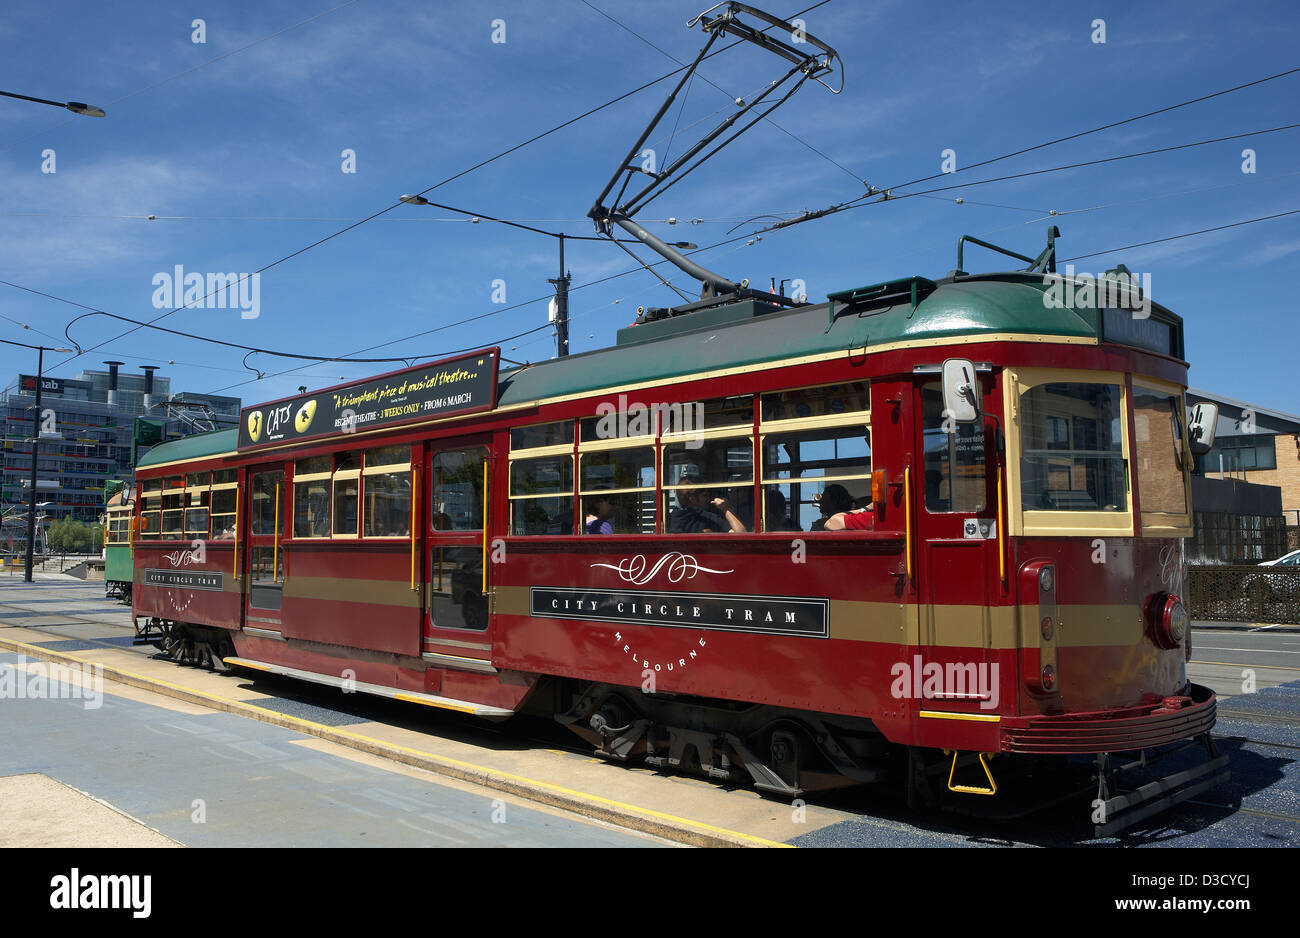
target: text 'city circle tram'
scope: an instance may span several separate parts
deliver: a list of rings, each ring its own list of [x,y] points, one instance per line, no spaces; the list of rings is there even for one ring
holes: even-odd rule
[[[1214,753],[1215,696],[1186,677],[1191,648],[1182,539],[1190,534],[1189,473],[1193,453],[1209,448],[1216,416],[1207,404],[1188,419],[1182,320],[1146,296],[1122,270],[1095,279],[1055,273],[1054,228],[1046,249],[1022,271],[905,279],[834,293],[818,305],[743,287],[668,310],[647,310],[608,348],[506,369],[493,348],[243,410],[239,427],[158,445],[140,462],[128,531],[138,643],[156,643],[177,661],[265,671],[497,720],[524,713],[552,716],[589,741],[604,758],[696,771],[786,797],[859,783],[894,780],[917,802],[997,803],[1017,775],[1081,755],[1094,759],[1092,818],[1105,833],[1226,779],[1226,757]],[[1189,745],[1206,758],[1135,793],[1121,790],[1127,768]]]

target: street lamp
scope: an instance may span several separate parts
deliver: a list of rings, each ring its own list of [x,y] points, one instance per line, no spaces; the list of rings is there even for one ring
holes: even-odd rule
[[[40,414],[43,368],[43,352],[47,350],[62,353],[71,353],[72,349],[37,346],[0,339],[5,344],[38,350],[38,371],[35,383],[36,387],[33,411],[33,432],[31,442],[31,465],[25,575],[25,582],[32,582],[33,578],[32,568],[36,519],[37,463],[40,434]]]
[[[8,92],[0,91],[0,95],[17,99],[64,108],[75,113],[85,116],[98,117],[106,117],[106,112],[101,108],[81,102],[59,102]]]

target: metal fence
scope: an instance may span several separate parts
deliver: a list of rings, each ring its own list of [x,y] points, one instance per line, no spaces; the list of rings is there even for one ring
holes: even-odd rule
[[[1194,516],[1194,536],[1186,541],[1188,554],[1192,561],[1230,563],[1247,563],[1273,559],[1288,552],[1286,524],[1283,516],[1240,515],[1217,512],[1195,511]]]
[[[1300,568],[1238,565],[1189,566],[1188,611],[1192,619],[1257,623],[1300,624]]]

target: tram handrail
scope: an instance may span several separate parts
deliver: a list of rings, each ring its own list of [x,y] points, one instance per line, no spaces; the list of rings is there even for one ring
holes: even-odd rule
[[[414,465],[411,469],[411,509],[409,521],[409,528],[411,541],[410,546],[410,591],[416,591],[415,575],[416,565],[416,516],[418,503],[418,475]]]
[[[488,469],[488,463],[485,459],[483,466],[483,473],[482,548],[482,592],[486,600],[487,593],[488,535],[488,484],[489,480]]]
[[[904,469],[904,501],[905,523],[905,568],[907,577],[911,581],[913,574],[912,569],[912,522],[910,488],[910,465]]]
[[[997,516],[996,520],[1000,583],[1004,584],[1006,577],[1006,565],[1004,536],[1005,536],[1003,487],[1003,469],[999,464],[996,483],[997,491]]]
[[[280,521],[280,483],[276,483],[275,509],[273,535],[273,583],[278,582],[279,527]]]

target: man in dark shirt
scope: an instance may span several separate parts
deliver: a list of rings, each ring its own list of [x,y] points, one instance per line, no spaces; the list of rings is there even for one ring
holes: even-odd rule
[[[677,489],[679,506],[669,514],[669,533],[702,533],[719,532],[744,533],[747,529],[736,515],[730,503],[724,498],[709,498],[708,491],[703,489]],[[684,476],[679,481],[679,485],[697,485],[701,483],[699,476]]]
[[[826,530],[826,523],[829,518],[837,514],[852,510],[853,506],[852,496],[844,486],[837,483],[832,483],[827,485],[817,500],[822,517],[813,522],[810,530],[815,531]]]

